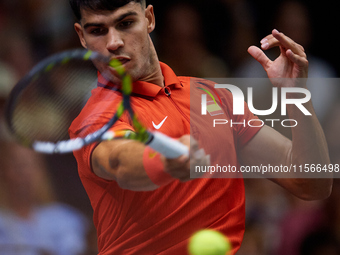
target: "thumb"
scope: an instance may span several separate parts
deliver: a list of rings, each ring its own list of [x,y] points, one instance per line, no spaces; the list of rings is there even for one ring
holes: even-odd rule
[[[250,46],[248,49],[248,53],[254,58],[262,65],[265,70],[268,68],[271,61],[265,54],[261,49],[255,46]]]

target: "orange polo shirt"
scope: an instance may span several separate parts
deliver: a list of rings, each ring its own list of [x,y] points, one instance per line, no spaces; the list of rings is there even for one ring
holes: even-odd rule
[[[97,230],[99,254],[140,254],[187,255],[187,248],[188,240],[193,233],[203,228],[217,229],[227,235],[233,246],[233,255],[239,248],[243,238],[245,219],[245,199],[243,179],[238,175],[234,178],[201,178],[183,183],[175,181],[154,191],[138,192],[121,189],[115,181],[107,181],[96,176],[91,169],[91,154],[97,144],[92,144],[74,153],[78,163],[78,169],[81,180],[88,195],[94,211],[93,220]],[[160,63],[165,82],[165,89],[150,83],[138,81],[133,84],[133,94],[131,98],[132,106],[142,124],[152,130],[156,127],[163,133],[174,138],[178,138],[186,134],[192,134],[211,157],[211,164],[228,165],[238,166],[236,151],[238,147],[244,145],[258,132],[259,128],[253,128],[236,125],[232,127],[228,125],[220,125],[212,130],[212,121],[214,117],[209,115],[201,116],[201,95],[203,91],[195,87],[202,86],[209,89],[214,83],[201,79],[194,79],[187,77],[177,77],[167,65]],[[72,138],[92,132],[103,126],[113,115],[121,98],[121,93],[115,90],[116,86],[106,81],[99,74],[98,87],[93,90],[91,97],[78,117],[72,124],[69,131]],[[254,119],[253,115],[247,110],[244,116],[232,117],[232,96],[227,90],[219,91],[223,112],[219,117],[241,123],[241,119]],[[116,130],[133,129],[132,125],[128,117],[125,115],[112,127]]]

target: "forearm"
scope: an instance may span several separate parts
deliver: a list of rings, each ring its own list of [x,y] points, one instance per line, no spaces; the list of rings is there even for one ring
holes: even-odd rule
[[[323,130],[316,116],[311,102],[307,102],[309,103],[304,104],[305,108],[313,115],[309,116],[305,116],[298,108],[293,105],[289,105],[287,108],[289,118],[295,120],[297,124],[296,126],[292,128],[292,138],[291,159],[291,163],[298,165],[307,163],[312,164],[329,164],[330,162],[327,143]],[[328,177],[332,177],[332,175],[328,173]]]
[[[92,167],[95,174],[103,179],[116,181],[121,188],[136,191],[148,191],[157,189],[159,187],[153,183],[145,171],[143,164],[143,155],[145,148],[145,144],[130,140],[120,140],[122,141],[103,142],[94,150],[92,157]]]
[[[296,120],[297,126],[292,128],[292,141],[291,148],[287,157],[287,165],[303,166],[306,164],[313,164],[322,166],[328,166],[330,163],[328,148],[323,130],[316,116],[311,102],[304,104],[304,105],[308,111],[313,115],[311,116],[306,116],[296,107],[292,105],[287,107],[289,118]],[[332,173],[327,171],[317,176],[318,173],[308,173],[297,171],[295,179],[291,180],[291,182],[283,185],[293,185],[296,190],[299,197],[306,200],[321,199],[328,197],[331,191],[332,183]]]
[[[92,155],[92,167],[95,174],[103,179],[116,181],[121,188],[136,191],[147,191],[154,190],[177,179],[184,182],[190,180],[190,165],[189,156],[185,155],[179,157],[175,159],[169,159],[147,147],[142,143],[131,140],[115,140],[100,143],[94,151]],[[190,135],[183,135],[178,141],[189,147],[191,145],[190,153],[195,153],[198,149],[197,141],[190,142]],[[203,153],[199,160],[201,164],[206,163],[209,158]]]

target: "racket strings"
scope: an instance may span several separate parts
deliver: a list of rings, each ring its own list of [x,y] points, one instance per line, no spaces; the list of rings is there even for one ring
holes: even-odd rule
[[[32,141],[36,140],[56,142],[65,139],[69,139],[68,134],[68,128],[74,119],[79,113],[88,98],[89,91],[96,86],[97,75],[96,71],[91,61],[83,61],[74,59],[62,64],[56,64],[35,76],[21,93],[17,101],[12,118],[12,128],[18,137],[22,140]]]
[[[127,111],[130,117],[132,124],[134,128],[135,132],[130,132],[126,133],[125,138],[136,140],[144,143],[150,139],[150,135],[146,128],[140,123],[136,115],[131,106],[131,100],[130,96],[132,92],[132,84],[131,77],[125,73],[122,69],[121,73],[122,77],[122,85],[123,101],[118,109],[117,114],[118,112],[118,118],[122,115],[124,111]]]
[[[138,140],[146,143],[152,136],[138,120],[131,106],[130,96],[132,92],[132,81],[130,76],[126,74],[124,67],[118,60],[111,60],[91,51],[75,50],[55,55],[39,63],[16,87],[7,110],[7,120],[12,131],[24,144],[44,153],[64,153],[76,150],[87,144],[104,139],[107,133],[107,139],[116,137],[109,134],[108,130],[125,114],[130,116],[131,123],[136,132],[118,132],[115,136]],[[122,94],[116,92],[118,87],[111,88],[104,83],[103,92],[99,91],[102,100],[113,100],[113,96],[122,100],[114,116],[102,127],[91,133],[85,132],[75,139],[69,139],[68,130],[74,119],[78,116],[90,95],[90,91],[97,86],[97,67],[104,77],[112,77],[112,71],[108,65],[115,69],[120,77]],[[114,109],[104,109],[100,106],[99,112],[110,112]],[[99,104],[90,110],[98,111]],[[107,89],[114,94],[108,93]]]

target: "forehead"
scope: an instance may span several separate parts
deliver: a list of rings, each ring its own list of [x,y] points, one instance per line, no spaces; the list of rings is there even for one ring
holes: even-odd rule
[[[89,22],[98,21],[109,19],[113,20],[118,19],[123,16],[130,13],[136,15],[144,15],[144,11],[140,3],[139,3],[132,1],[125,5],[116,9],[112,10],[94,10],[87,8],[82,8],[81,11],[82,18],[81,23],[85,24],[85,23]]]

